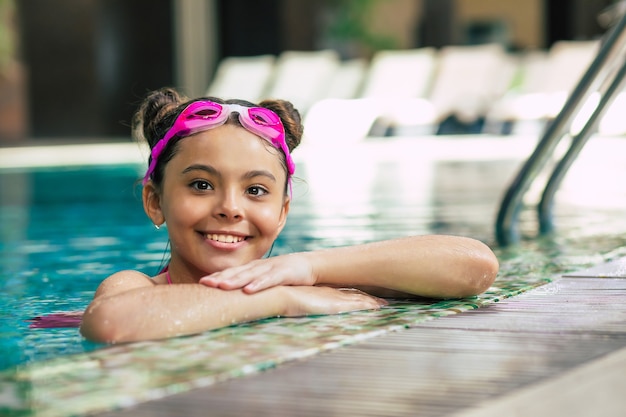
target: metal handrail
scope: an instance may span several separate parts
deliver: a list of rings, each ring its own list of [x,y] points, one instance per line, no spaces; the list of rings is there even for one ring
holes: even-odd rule
[[[540,202],[538,206],[538,213],[540,233],[545,234],[552,232],[554,228],[552,211],[554,196],[567,172],[570,167],[588,140],[591,135],[596,129],[598,124],[605,112],[613,101],[618,93],[623,89],[626,76],[626,60],[616,75],[616,76],[600,99],[598,105],[581,131],[574,137],[570,146],[562,159],[560,159],[547,182]]]
[[[526,161],[504,195],[497,217],[495,228],[497,241],[502,247],[519,242],[520,237],[517,229],[520,209],[523,197],[546,164],[559,142],[567,135],[575,116],[592,93],[598,92],[601,96],[598,104],[579,133],[573,138],[569,148],[558,163],[550,176],[538,207],[539,223],[539,232],[543,234],[551,232],[553,228],[552,214],[553,198],[563,178],[582,148],[596,128],[599,121],[622,86],[626,73],[625,51],[626,47],[626,15],[624,15],[614,27],[605,35],[598,53],[576,87],[555,119],[546,129],[532,154]]]

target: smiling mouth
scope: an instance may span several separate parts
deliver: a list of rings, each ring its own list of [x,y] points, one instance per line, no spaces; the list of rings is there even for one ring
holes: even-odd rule
[[[242,236],[238,236],[221,234],[208,234],[204,236],[209,240],[210,240],[223,243],[237,243],[242,241],[246,239],[246,238]]]

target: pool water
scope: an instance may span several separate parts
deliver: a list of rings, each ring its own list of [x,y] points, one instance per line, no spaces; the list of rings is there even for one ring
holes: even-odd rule
[[[0,368],[97,347],[83,340],[75,329],[30,329],[27,319],[50,312],[83,310],[88,303],[99,281],[118,269],[137,267],[148,272],[151,268],[156,269],[165,246],[162,236],[151,235],[134,184],[137,177],[137,166],[119,166],[112,168],[100,167],[2,172],[2,205],[0,209],[0,229],[3,235],[0,244]]]
[[[142,177],[143,165],[120,165],[53,168],[16,168],[0,170],[0,370],[65,355],[93,350],[104,346],[85,341],[75,329],[32,329],[27,319],[47,313],[82,310],[86,307],[99,283],[113,272],[124,269],[137,269],[152,275],[157,273],[167,258],[167,231],[155,229],[143,212],[138,179]],[[493,223],[501,195],[524,155],[471,159],[433,157],[420,142],[365,146],[351,151],[349,164],[343,151],[321,152],[299,161],[292,206],[287,225],[271,252],[276,254],[358,243],[408,235],[432,233],[457,234],[475,237],[493,246]],[[619,204],[583,204],[564,195],[557,209],[559,233],[549,239],[529,240],[512,249],[496,249],[501,262],[501,277],[521,275],[553,276],[561,271],[590,266],[611,257],[624,255],[626,223],[623,219],[623,206]],[[521,215],[521,231],[530,236],[536,226],[528,208]],[[581,189],[580,178],[574,176],[576,188]],[[598,192],[597,184],[589,184],[588,189]]]

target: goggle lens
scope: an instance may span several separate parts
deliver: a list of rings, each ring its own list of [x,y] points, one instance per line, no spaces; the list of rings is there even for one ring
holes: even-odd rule
[[[193,113],[188,115],[186,119],[195,119],[199,118],[204,119],[211,119],[216,118],[223,112],[223,107],[216,104],[199,109]]]
[[[248,114],[251,120],[255,123],[261,126],[276,126],[281,124],[280,120],[276,114],[267,109],[259,108],[248,108]]]

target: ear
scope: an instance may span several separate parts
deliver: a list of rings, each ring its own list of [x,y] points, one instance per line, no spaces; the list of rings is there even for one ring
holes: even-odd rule
[[[280,232],[281,232],[285,225],[290,208],[290,197],[286,196],[284,200],[279,219],[277,236]]]
[[[160,194],[157,190],[152,181],[148,181],[148,183],[143,187],[142,194],[142,198],[143,202],[144,210],[147,215],[155,225],[159,226],[163,224],[165,220],[161,207]]]

